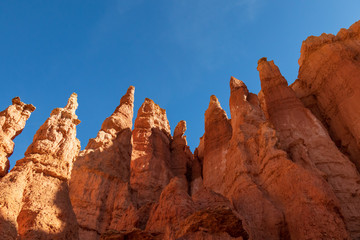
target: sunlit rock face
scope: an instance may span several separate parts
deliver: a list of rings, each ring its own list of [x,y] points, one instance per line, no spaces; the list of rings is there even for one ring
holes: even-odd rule
[[[76,136],[76,125],[80,123],[74,112],[78,106],[76,93],[71,96],[66,107],[53,110],[50,116],[37,132],[23,159],[18,160],[14,168],[7,175],[8,159],[13,150],[13,138],[21,132],[34,107],[21,102],[19,98],[13,99],[13,104],[0,114],[0,192],[0,239],[61,239],[112,240],[116,239],[183,240],[204,240],[323,239],[360,239],[360,201],[359,150],[360,88],[359,81],[360,71],[359,22],[346,30],[341,30],[336,36],[328,35],[308,38],[303,44],[301,52],[299,79],[290,87],[274,62],[262,57],[257,64],[262,88],[258,95],[251,93],[243,81],[230,77],[230,113],[226,113],[216,96],[212,95],[204,117],[204,133],[195,152],[191,152],[186,140],[186,121],[179,121],[172,134],[166,111],[147,97],[139,109],[133,125],[135,87],[129,87],[116,109],[103,123],[96,137],[90,140],[84,150],[80,152],[80,144]]]
[[[80,143],[76,136],[76,125],[80,123],[75,113],[77,106],[77,98],[76,94],[72,94],[64,108],[57,108],[53,110],[50,116],[35,134],[33,142],[28,148],[23,159],[18,160],[14,168],[0,181],[0,235],[4,239],[78,239],[78,227],[69,196],[68,182],[73,162],[80,149]]]
[[[6,175],[9,169],[10,165],[8,158],[12,155],[14,148],[14,143],[12,140],[21,133],[25,126],[26,122],[35,108],[33,105],[21,102],[19,97],[15,97],[12,101],[12,105],[0,113],[0,177]]]

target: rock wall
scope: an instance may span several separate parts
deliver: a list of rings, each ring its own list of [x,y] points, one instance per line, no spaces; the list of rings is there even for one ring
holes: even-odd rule
[[[360,105],[358,104],[360,100],[360,70],[359,66],[360,62],[360,21],[355,23],[348,29],[341,29],[336,36],[331,34],[323,34],[318,37],[311,36],[304,41],[301,48],[301,55],[299,61],[300,66],[299,71],[298,78],[291,86],[295,92],[297,97],[304,103],[323,124],[327,129],[331,137],[339,149],[353,161],[359,170],[360,168]]]
[[[360,40],[359,36],[360,26],[360,21],[347,30],[343,29],[336,36],[328,35],[308,38],[303,44],[299,61],[300,67],[298,80],[290,87],[274,62],[262,57],[257,64],[262,88],[258,95],[249,92],[244,82],[231,76],[230,83],[230,119],[222,108],[218,99],[213,95],[205,114],[205,131],[194,154],[190,150],[185,137],[186,121],[179,121],[172,135],[165,110],[149,99],[145,100],[138,111],[133,129],[134,87],[129,87],[113,114],[105,119],[96,137],[90,140],[84,150],[80,152],[80,144],[76,136],[76,125],[80,123],[75,114],[77,103],[77,94],[72,94],[65,108],[56,108],[37,132],[23,159],[18,160],[15,166],[8,174],[8,159],[14,148],[13,138],[21,132],[34,107],[21,102],[19,98],[14,98],[12,105],[0,114],[0,197],[0,239],[84,239],[88,240],[111,239],[227,240],[236,239],[360,239],[360,143],[360,111],[358,102],[360,98]]]

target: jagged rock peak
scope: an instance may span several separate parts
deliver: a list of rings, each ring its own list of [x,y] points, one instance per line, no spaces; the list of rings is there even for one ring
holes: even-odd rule
[[[78,106],[77,98],[77,94],[76,93],[72,93],[68,100],[68,102],[66,106],[65,105],[65,109],[66,109],[74,113],[75,115],[75,112]]]
[[[272,87],[280,84],[287,85],[287,81],[285,79],[281,74],[279,69],[275,64],[273,60],[271,61],[267,61],[267,58],[263,57],[258,62],[257,71],[258,69],[260,77],[261,83],[261,85],[262,89],[266,88],[270,88]]]
[[[126,104],[132,106],[133,106],[134,102],[134,98],[135,88],[134,86],[130,86],[127,91],[125,95],[121,98],[120,103],[120,105]]]
[[[12,98],[12,104],[6,109],[0,113],[0,177],[4,176],[8,172],[10,165],[8,158],[12,155],[14,148],[14,143],[12,140],[21,133],[27,121],[31,114],[36,108],[31,104],[26,104],[22,102],[19,97]]]
[[[77,98],[76,94],[72,94],[67,105],[63,108],[58,108],[52,111],[51,115],[39,129],[35,134],[33,142],[27,150],[23,159],[17,161],[15,167],[0,182],[0,187],[2,190],[0,193],[0,235],[6,239],[78,239],[78,227],[75,216],[70,202],[68,188],[68,182],[73,162],[78,154],[80,149],[80,143],[76,136],[76,125],[80,122],[75,114],[77,106]]]
[[[183,136],[187,128],[186,127],[186,121],[182,120],[177,124],[177,126],[175,128],[174,132],[174,136],[172,137],[176,138],[174,137],[179,137]]]
[[[70,198],[79,226],[79,239],[98,239],[100,234],[104,233],[108,229],[122,229],[122,226],[131,225],[132,220],[128,219],[124,220],[123,216],[129,204],[132,206],[130,195],[128,191],[128,184],[130,176],[130,165],[132,148],[131,133],[133,114],[134,92],[135,88],[130,86],[113,113],[109,117],[105,119],[100,130],[95,138],[91,139],[85,149],[78,156],[73,169],[70,182]]]
[[[74,92],[70,97],[67,104],[64,108],[57,108],[52,111],[49,117],[36,133],[33,139],[33,143],[28,148],[25,153],[25,158],[17,162],[16,165],[21,165],[29,161],[39,162],[41,167],[39,168],[44,168],[55,177],[64,178],[69,178],[73,163],[80,150],[80,142],[76,137],[76,127],[80,122],[75,113],[78,106],[77,100],[77,96]]]
[[[336,42],[340,42],[349,39],[359,39],[360,37],[360,21],[357,21],[349,27],[349,29],[342,28],[337,34],[337,35],[323,33],[318,37],[314,36],[310,36],[304,41],[303,42],[301,48],[301,54],[298,63],[301,67],[302,66],[306,58],[312,54],[312,53],[321,48],[327,44],[328,44]]]
[[[136,194],[138,199],[139,205],[141,205],[157,201],[163,188],[167,185],[172,175],[171,170],[169,165],[171,158],[170,146],[172,137],[171,136],[169,122],[166,115],[166,111],[156,104],[150,99],[146,98],[144,102],[139,109],[132,134],[133,142],[130,171],[131,171],[130,182],[132,188]]]
[[[166,110],[161,108],[161,107],[152,100],[148,98],[145,98],[145,99],[138,111],[136,120],[135,121],[135,127],[138,128],[143,128],[156,127],[163,131],[169,136],[171,136],[170,131],[170,127],[169,122],[166,115]]]
[[[247,93],[248,91],[247,87],[243,81],[239,80],[236,78],[232,76],[231,75],[230,82],[230,88],[231,92],[240,89],[238,88],[243,88]]]
[[[125,95],[121,98],[120,103],[120,105],[115,109],[114,113],[103,122],[101,129],[103,131],[109,133],[115,137],[118,132],[122,130],[127,128],[130,129],[132,128],[133,110],[134,106],[134,97],[135,87],[131,86],[130,86],[127,91]]]

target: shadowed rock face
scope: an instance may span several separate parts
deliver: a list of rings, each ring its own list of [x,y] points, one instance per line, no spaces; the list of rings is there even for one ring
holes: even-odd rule
[[[360,83],[359,79],[360,73],[360,22],[356,22],[348,29],[341,29],[336,36],[331,34],[323,34],[318,37],[311,36],[303,42],[301,49],[301,56],[299,60],[300,68],[298,78],[291,86],[298,98],[300,98],[306,107],[310,109],[313,113],[323,124],[327,128],[330,135],[340,150],[350,158],[360,170],[360,104]]]
[[[20,134],[25,126],[26,122],[35,108],[33,105],[21,102],[19,97],[15,97],[12,101],[12,105],[0,113],[0,177],[6,175],[9,169],[10,165],[8,158],[12,155],[14,148],[14,144],[13,139]]]
[[[131,203],[130,195],[128,187],[130,175],[130,160],[132,148],[131,133],[133,113],[134,95],[134,87],[130,87],[120,101],[120,105],[115,110],[113,114],[104,121],[96,138],[90,140],[84,151],[81,151],[74,165],[70,182],[70,197],[80,228],[80,239],[96,239],[100,237],[100,234],[111,228],[119,219],[124,211]]]
[[[286,151],[294,162],[316,174],[325,178],[329,184],[336,196],[340,201],[341,212],[345,218],[345,222],[352,235],[355,239],[360,237],[360,177],[354,164],[345,156],[339,151],[320,122],[309,110],[304,107],[302,103],[296,96],[293,90],[288,86],[286,81],[273,61],[269,62],[263,59],[259,63],[258,67],[266,109],[270,121],[274,126],[279,136],[281,148]]]
[[[0,239],[131,239],[168,240],[299,239],[360,239],[360,175],[354,164],[358,164],[359,143],[358,139],[360,112],[358,105],[360,67],[358,63],[360,52],[359,32],[360,26],[358,22],[348,30],[342,30],[336,35],[323,35],[317,38],[311,37],[303,43],[298,80],[290,87],[274,63],[263,58],[258,61],[258,68],[262,89],[258,95],[249,92],[245,84],[232,76],[230,80],[230,119],[213,94],[205,114],[205,132],[193,155],[186,143],[186,121],[179,121],[172,137],[165,110],[149,99],[145,99],[138,112],[133,130],[134,87],[129,88],[112,115],[105,119],[96,137],[90,140],[85,149],[79,153],[80,144],[76,136],[76,125],[80,122],[75,114],[77,106],[76,94],[71,95],[66,107],[53,110],[50,116],[37,132],[23,159],[18,160],[11,172],[0,179]],[[21,132],[30,114],[35,108],[31,105],[26,105],[15,98],[12,105],[0,114],[0,166],[0,175],[6,174],[7,160],[13,149],[12,139]]]
[[[18,237],[22,239],[78,239],[78,228],[75,215],[70,202],[67,182],[70,177],[70,173],[73,162],[80,149],[80,143],[76,136],[76,125],[80,123],[75,114],[77,106],[77,98],[76,94],[72,94],[67,105],[63,108],[58,108],[52,111],[51,115],[40,128],[35,135],[33,142],[26,151],[24,158],[18,161],[13,169],[0,181],[0,213],[1,217],[0,228],[0,236],[6,236],[7,239],[15,239]]]
[[[338,207],[336,198],[325,181],[308,171],[298,166],[288,159],[286,153],[277,147],[278,141],[274,130],[266,120],[256,95],[249,93],[244,83],[232,77],[230,83],[231,94],[230,99],[231,123],[232,134],[230,140],[222,144],[225,153],[217,155],[217,160],[226,169],[206,175],[207,170],[212,171],[211,164],[207,165],[208,158],[207,149],[214,149],[206,145],[212,145],[217,136],[229,135],[228,132],[224,134],[214,127],[205,130],[204,168],[203,169],[204,183],[208,182],[207,178],[211,177],[213,182],[220,183],[220,187],[215,186],[214,190],[229,198],[235,208],[245,220],[248,225],[250,237],[254,239],[319,239],[329,237],[340,238],[347,235],[341,214],[335,211]],[[222,111],[218,110],[205,116],[205,122],[213,122],[219,118],[217,113]],[[224,124],[228,121],[223,114],[223,123]],[[208,139],[207,136],[214,136]],[[218,103],[216,108],[220,108]],[[208,110],[212,108],[212,104]]]

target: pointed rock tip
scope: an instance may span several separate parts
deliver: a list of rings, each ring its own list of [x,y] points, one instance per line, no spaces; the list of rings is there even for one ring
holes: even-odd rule
[[[263,57],[258,60],[258,65],[257,70],[260,71],[259,69],[262,69],[263,66],[266,66],[268,68],[277,68],[277,67],[274,62],[273,60],[269,61],[268,61],[266,57]]]
[[[31,104],[26,104],[22,102],[21,101],[20,97],[16,96],[18,97],[14,97],[12,100],[12,104],[14,105],[18,105],[23,106],[23,109],[28,111],[32,112],[37,108]]]
[[[187,128],[186,127],[186,122],[185,120],[181,120],[181,122],[180,120],[175,128],[174,133],[174,137],[178,136],[182,136],[185,132]]]
[[[131,94],[134,95],[135,89],[135,87],[131,85],[131,87],[130,85],[127,91],[127,94]]]
[[[218,103],[219,102],[217,97],[215,95],[211,95],[210,98],[210,102],[213,102]]]
[[[134,101],[134,96],[135,88],[134,86],[130,86],[127,90],[126,94],[122,96],[122,98],[120,100],[120,105],[126,104],[131,105],[133,105]]]
[[[258,63],[258,65],[263,62],[267,62],[267,57],[263,57],[259,59],[257,63]]]
[[[257,70],[259,71],[260,79],[261,81],[265,79],[270,78],[281,76],[280,70],[279,69],[275,64],[273,60],[269,61],[267,61],[267,58],[263,57],[258,62]]]
[[[16,96],[18,97],[14,97],[12,100],[12,104],[15,105],[21,105],[21,101],[20,97]]]
[[[143,102],[142,106],[139,110],[143,109],[147,112],[154,111],[156,109],[160,110],[161,113],[165,115],[166,115],[166,110],[162,108],[151,99],[149,98],[145,98],[144,102]]]
[[[236,90],[239,88],[245,88],[247,91],[247,87],[246,85],[243,81],[239,80],[232,76],[231,75],[230,82],[230,89],[231,91]]]
[[[68,100],[67,105],[66,104],[65,108],[75,113],[76,108],[77,110],[78,104],[77,99],[77,95],[76,93],[72,93]]]
[[[215,107],[221,108],[221,107],[220,103],[218,99],[215,95],[211,95],[210,97],[209,108],[212,106],[217,106]]]

